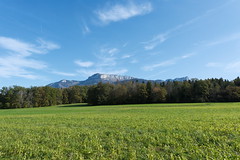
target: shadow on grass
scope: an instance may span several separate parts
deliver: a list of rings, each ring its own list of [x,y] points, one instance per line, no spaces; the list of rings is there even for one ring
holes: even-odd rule
[[[92,107],[92,105],[88,105],[87,103],[82,103],[84,104],[68,104],[60,105],[57,107]]]

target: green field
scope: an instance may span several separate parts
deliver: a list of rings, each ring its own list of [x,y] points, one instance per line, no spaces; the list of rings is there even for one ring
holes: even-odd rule
[[[159,104],[137,105],[99,106],[70,105],[39,108],[4,110],[0,110],[0,159],[95,159],[197,159],[240,159],[240,103],[205,103],[203,104]]]

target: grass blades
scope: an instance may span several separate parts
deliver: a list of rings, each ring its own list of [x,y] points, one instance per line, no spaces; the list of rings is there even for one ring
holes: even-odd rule
[[[83,104],[66,105],[40,108],[6,110],[0,110],[0,159],[103,159],[240,159],[240,103],[207,103],[199,104],[158,104],[136,105],[98,106],[87,106]]]

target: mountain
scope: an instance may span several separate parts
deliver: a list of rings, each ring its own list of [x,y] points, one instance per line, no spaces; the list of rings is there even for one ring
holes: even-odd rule
[[[172,79],[167,79],[166,82],[170,82],[177,81],[182,82],[183,81],[190,80],[188,76],[185,77]]]
[[[55,88],[67,88],[75,85],[79,85],[79,81],[73,80],[60,80],[62,81],[52,83],[47,85],[48,86]]]
[[[83,81],[69,80],[62,80],[58,82],[53,83],[46,85],[55,88],[67,88],[76,85],[84,86],[85,85],[92,85],[100,83],[98,82],[107,83],[112,83],[112,84],[128,82],[129,81],[133,81],[141,83],[147,83],[147,81],[149,81],[159,83],[164,82],[181,81],[185,81],[190,79],[187,77],[178,78],[172,79],[167,79],[166,81],[162,80],[149,80],[136,78],[128,76],[115,75],[111,74],[103,74],[97,73],[89,77],[88,78],[88,79]]]
[[[92,85],[96,84],[100,82],[105,83],[115,83],[128,80],[135,79],[132,77],[128,76],[124,76],[109,74],[102,74],[96,73],[98,74],[95,74],[91,76],[86,80],[84,81],[80,81],[79,85]]]

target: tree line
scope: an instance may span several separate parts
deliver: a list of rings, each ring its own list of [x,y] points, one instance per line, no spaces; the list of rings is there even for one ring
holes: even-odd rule
[[[150,81],[146,83],[140,83],[136,81],[131,81],[124,83],[113,84],[105,83],[107,84],[100,83],[90,86],[74,86],[67,88],[60,88],[62,89],[47,87],[36,87],[26,88],[18,86],[8,87],[3,87],[0,91],[0,109],[19,108],[41,107],[64,104],[81,103],[87,103],[91,105],[116,104],[133,104],[156,103],[171,103],[204,102],[236,102],[240,101],[240,78],[238,77],[232,81],[221,79],[191,80],[180,82],[176,81],[172,82],[155,83]]]
[[[86,95],[88,87],[82,86],[75,86],[68,88],[61,89],[48,87],[49,86],[43,87],[36,87],[26,88],[18,86],[14,86],[12,87],[3,87],[0,91],[0,108],[4,109],[17,108],[22,108],[41,107],[64,104],[81,103],[86,102],[86,99],[87,95]]]

